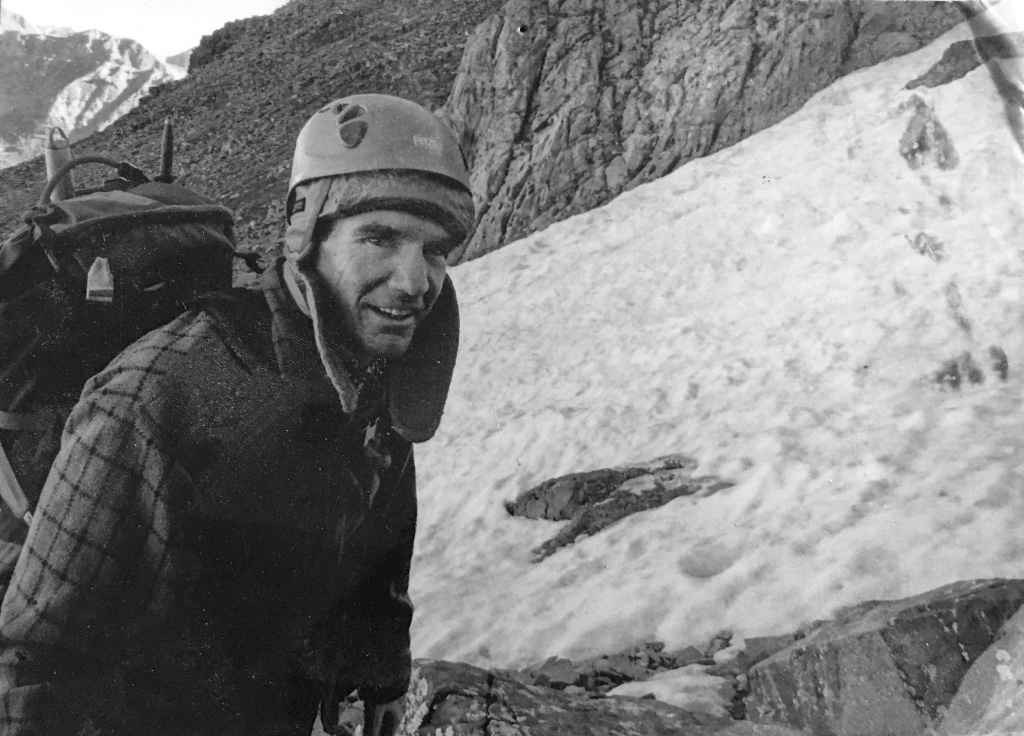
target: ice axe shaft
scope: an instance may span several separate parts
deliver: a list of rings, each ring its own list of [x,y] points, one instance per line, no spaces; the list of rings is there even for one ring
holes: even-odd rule
[[[162,138],[161,151],[161,162],[160,173],[155,179],[157,182],[170,183],[174,181],[173,170],[173,148],[174,140],[172,123],[170,117],[165,119]]]
[[[73,156],[69,139],[66,133],[59,127],[54,126],[50,130],[44,148],[44,156],[48,181],[52,179],[56,173],[72,160]],[[56,185],[50,195],[50,201],[60,201],[69,199],[75,196],[75,185],[73,177],[69,171]]]

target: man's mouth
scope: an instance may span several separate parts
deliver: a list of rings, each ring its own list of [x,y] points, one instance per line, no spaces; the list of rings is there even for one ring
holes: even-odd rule
[[[392,308],[370,305],[369,308],[376,314],[394,322],[400,322],[411,321],[417,314],[418,310],[403,308]]]

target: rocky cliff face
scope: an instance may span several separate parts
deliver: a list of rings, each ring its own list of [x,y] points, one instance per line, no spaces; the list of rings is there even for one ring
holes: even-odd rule
[[[10,166],[39,154],[46,133],[51,126],[60,126],[76,141],[106,127],[132,109],[151,87],[181,78],[184,74],[183,69],[162,63],[135,41],[114,38],[98,31],[72,32],[61,30],[51,32],[32,25],[19,16],[0,10],[0,168]]]
[[[854,0],[793,3],[782,0],[727,0],[700,3],[555,0],[509,0],[502,10],[479,27],[468,42],[455,85],[444,111],[472,155],[474,192],[482,209],[479,229],[461,259],[474,258],[564,218],[604,204],[622,192],[666,174],[687,161],[727,147],[795,112],[814,94],[850,72],[917,49],[963,20],[953,3],[911,2],[876,3]]]

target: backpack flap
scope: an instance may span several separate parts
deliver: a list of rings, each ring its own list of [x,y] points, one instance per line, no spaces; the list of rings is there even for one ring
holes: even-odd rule
[[[194,204],[169,204],[132,192],[111,191],[53,203],[46,214],[36,219],[37,237],[48,241],[51,250],[67,272],[66,276],[82,294],[93,339],[110,338],[123,347],[142,334],[178,316],[200,293],[231,288],[233,249],[233,223],[230,211],[193,194]],[[98,290],[89,281],[89,274],[109,274],[107,288]],[[147,185],[150,194],[155,190],[189,192],[172,184]]]

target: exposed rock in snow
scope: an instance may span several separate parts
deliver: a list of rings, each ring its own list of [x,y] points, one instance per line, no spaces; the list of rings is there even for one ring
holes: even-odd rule
[[[840,613],[836,619],[811,630],[806,637],[750,669],[750,693],[746,705],[747,717],[760,722],[777,722],[808,730],[820,736],[871,736],[882,733],[927,734],[941,722],[969,667],[991,646],[1003,624],[1014,615],[1024,602],[1024,580],[960,582],[901,601],[862,603]]]
[[[914,89],[921,86],[930,87],[936,87],[959,79],[980,66],[982,62],[977,53],[972,39],[952,43],[941,59],[926,72],[916,79],[910,81],[907,85],[906,89]]]
[[[555,536],[532,551],[534,561],[540,561],[580,538],[597,533],[629,515],[661,506],[680,496],[706,497],[733,484],[713,476],[693,477],[697,463],[684,455],[674,455],[656,459],[640,465],[605,469],[569,475],[547,481],[524,493],[505,507],[511,515],[534,519],[571,520]]]
[[[0,132],[0,169],[39,154],[50,126],[60,126],[75,141],[104,128],[133,108],[152,86],[183,78],[185,71],[160,61],[133,40],[115,38],[98,31],[73,32],[66,29],[42,29],[26,22],[19,16],[0,10]]]
[[[907,100],[901,109],[912,111],[900,143],[900,153],[913,170],[931,164],[941,170],[955,169],[960,161],[954,146],[946,130],[937,117],[935,111],[920,96],[914,95]]]
[[[569,520],[585,507],[594,505],[608,498],[616,489],[629,480],[657,472],[682,470],[689,474],[696,468],[696,462],[682,454],[660,458],[641,464],[571,474],[546,481],[526,491],[506,507],[510,514],[532,519],[546,519],[554,521]]]
[[[966,734],[1024,734],[1024,638],[1024,610],[1020,610],[1002,627],[995,642],[971,665],[938,730],[939,736],[962,736]]]
[[[452,736],[537,736],[557,734],[561,736],[799,736],[800,732],[781,726],[754,724],[697,712],[690,712],[656,700],[627,697],[598,698],[540,687],[525,685],[500,672],[491,672],[468,665],[447,662],[417,661],[412,683],[405,700],[406,713],[395,732],[396,736],[434,735]],[[361,733],[361,704],[357,703],[339,718],[349,733]],[[319,722],[313,736],[323,736]]]

